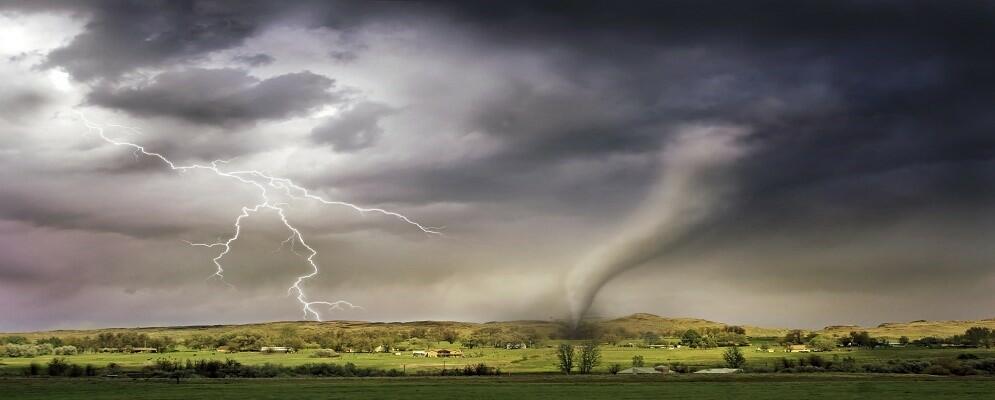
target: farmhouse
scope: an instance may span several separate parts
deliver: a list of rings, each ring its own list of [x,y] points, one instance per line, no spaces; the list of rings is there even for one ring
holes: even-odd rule
[[[807,346],[802,344],[797,344],[799,345],[789,345],[785,348],[785,352],[799,352],[797,353],[806,352],[811,352],[811,351]]]
[[[291,347],[271,346],[273,347],[262,347],[259,352],[266,353],[293,353],[295,348]]]
[[[131,348],[131,352],[134,353],[156,353],[159,351],[155,348],[147,347],[133,347],[135,348]]]
[[[643,374],[662,374],[662,371],[659,371],[654,368],[650,367],[634,367],[623,370],[619,371],[619,375],[626,374],[634,375]]]

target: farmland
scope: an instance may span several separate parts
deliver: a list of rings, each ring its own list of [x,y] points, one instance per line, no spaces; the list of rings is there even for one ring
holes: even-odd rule
[[[392,353],[342,353],[338,358],[313,358],[314,350],[305,350],[290,354],[267,354],[256,352],[222,353],[214,351],[198,351],[184,350],[160,354],[88,353],[64,357],[70,362],[80,364],[93,364],[99,366],[115,363],[125,368],[136,369],[153,364],[157,359],[164,358],[180,360],[221,360],[232,359],[248,365],[257,365],[269,363],[293,366],[318,362],[352,363],[362,367],[403,370],[409,373],[428,372],[445,368],[460,367],[466,364],[485,363],[507,373],[556,373],[556,359],[553,349],[544,347],[533,349],[502,349],[486,348],[466,350],[466,357],[455,359],[412,357],[409,351],[396,356]],[[717,367],[723,364],[722,349],[657,349],[602,346],[602,373],[607,365],[614,363],[628,365],[634,356],[641,355],[647,365],[681,363],[700,368]],[[968,352],[986,358],[995,356],[995,350],[977,349],[965,350],[904,348],[900,349],[865,349],[819,353],[823,357],[829,359],[845,357],[852,357],[860,363],[882,362],[898,359],[930,359],[953,358],[959,354]],[[806,354],[776,352],[771,353],[746,350],[747,365],[757,367],[771,366],[784,357],[791,359],[805,358]],[[11,375],[33,362],[44,364],[57,356],[48,355],[29,358],[1,358],[2,370]]]

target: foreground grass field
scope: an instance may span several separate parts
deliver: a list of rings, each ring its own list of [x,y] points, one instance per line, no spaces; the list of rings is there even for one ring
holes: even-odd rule
[[[995,379],[981,379],[835,375],[822,374],[799,376],[753,376],[644,378],[601,376],[587,377],[531,376],[476,378],[422,378],[314,379],[192,380],[179,384],[163,381],[87,379],[0,379],[0,399],[174,399],[209,398],[213,400],[236,399],[374,399],[393,398],[420,399],[493,399],[516,398],[541,399],[693,399],[697,400],[746,398],[769,399],[883,399],[995,399]]]
[[[135,354],[111,353],[83,354],[65,357],[69,362],[83,365],[90,364],[101,367],[113,362],[125,368],[136,369],[153,364],[157,358],[166,358],[180,360],[218,360],[233,359],[248,365],[270,363],[292,366],[316,362],[353,363],[361,367],[402,370],[411,373],[463,366],[469,364],[484,363],[508,373],[539,373],[556,371],[556,361],[553,349],[545,348],[512,350],[486,348],[464,350],[468,357],[451,359],[414,357],[407,351],[398,356],[390,353],[345,353],[335,358],[312,358],[313,351],[307,350],[292,354],[266,354],[255,352],[246,352],[230,354],[207,351],[182,351],[159,354]],[[700,368],[722,366],[722,349],[683,349],[673,350],[602,346],[602,364],[595,372],[605,372],[609,364],[617,363],[627,367],[635,355],[642,355],[647,365],[681,363]],[[995,357],[995,349],[931,349],[910,347],[826,352],[817,354],[829,360],[834,358],[853,357],[860,364],[898,359],[933,360],[943,358],[953,358],[962,353],[970,353],[983,357]],[[773,353],[761,352],[744,349],[748,365],[759,367],[771,366],[783,357],[791,359],[809,356],[805,354],[777,352]],[[42,364],[49,362],[54,356],[41,356],[32,358],[0,358],[0,374],[13,375],[32,362]]]

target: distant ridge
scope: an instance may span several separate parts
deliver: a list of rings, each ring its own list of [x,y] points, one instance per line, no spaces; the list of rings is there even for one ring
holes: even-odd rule
[[[450,328],[465,332],[481,328],[528,329],[547,335],[561,329],[561,321],[545,320],[526,320],[478,322],[437,321],[378,322],[342,320],[321,322],[311,321],[283,321],[235,324],[141,327],[127,328],[123,327],[73,330],[65,329],[42,331],[0,333],[6,335],[16,334],[34,338],[49,336],[84,336],[107,332],[137,332],[152,335],[166,335],[180,338],[196,334],[217,334],[239,330],[274,330],[292,326],[302,332],[333,329],[356,330],[434,328]],[[816,331],[803,331],[834,335],[845,335],[852,331],[867,331],[873,336],[896,338],[904,336],[914,339],[929,336],[947,337],[958,334],[973,326],[981,326],[995,329],[995,318],[975,320],[886,322],[873,327],[862,327],[855,325],[832,325]],[[632,333],[651,332],[658,333],[665,332],[676,333],[691,329],[722,328],[731,324],[690,317],[664,317],[648,313],[636,313],[622,317],[585,320],[605,330],[623,329]],[[749,337],[770,337],[783,336],[791,329],[742,325]]]

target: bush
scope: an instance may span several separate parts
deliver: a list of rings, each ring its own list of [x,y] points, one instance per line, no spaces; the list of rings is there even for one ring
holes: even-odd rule
[[[70,345],[63,346],[57,347],[52,350],[55,355],[75,355],[79,353],[77,347]]]
[[[73,363],[74,364],[70,364],[67,372],[67,376],[74,377],[79,377],[85,375],[85,368],[77,364]]]
[[[740,368],[745,365],[746,359],[739,347],[732,346],[728,348],[723,354],[723,358],[729,368]]]
[[[614,374],[618,374],[621,370],[622,369],[620,364],[618,363],[613,363],[608,366],[608,372],[614,375]]]
[[[0,347],[0,356],[5,357],[23,357],[30,358],[42,355],[49,355],[53,353],[53,345],[46,343],[35,345],[23,344],[7,344]]]
[[[950,375],[950,371],[944,367],[939,365],[932,365],[923,370],[923,373],[931,375]]]
[[[41,365],[35,362],[33,362],[29,364],[29,366],[24,368],[24,374],[28,376],[36,376],[40,375],[41,371]]]
[[[48,374],[51,376],[64,376],[70,367],[70,364],[63,358],[53,358],[48,364]]]

